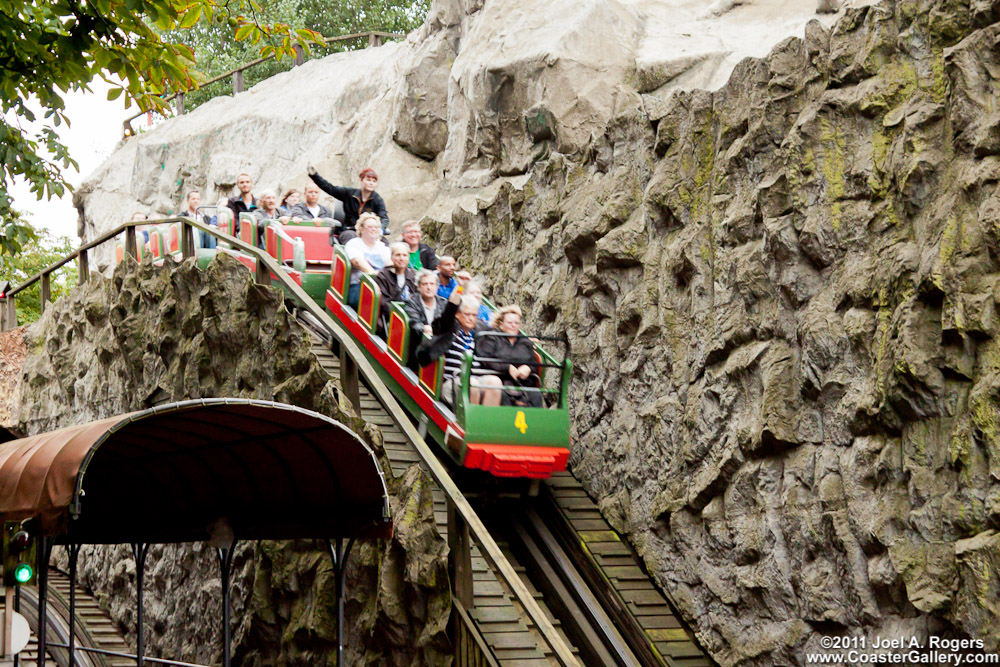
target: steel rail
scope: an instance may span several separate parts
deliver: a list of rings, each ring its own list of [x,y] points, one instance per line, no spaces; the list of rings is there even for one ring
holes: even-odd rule
[[[130,227],[147,226],[178,222],[182,224],[181,247],[185,247],[184,238],[191,233],[186,227],[200,230],[227,242],[230,246],[254,257],[257,262],[257,275],[261,272],[261,263],[297,300],[301,309],[307,312],[325,328],[352,360],[372,391],[420,456],[428,471],[467,524],[485,558],[499,573],[555,655],[563,667],[580,667],[580,663],[552,625],[477,514],[397,401],[357,342],[339,327],[329,315],[297,284],[284,272],[283,267],[264,251],[195,218],[172,218],[127,222],[77,250],[10,291],[8,295],[13,296],[40,279],[42,275],[61,267],[79,254],[111,239]]]

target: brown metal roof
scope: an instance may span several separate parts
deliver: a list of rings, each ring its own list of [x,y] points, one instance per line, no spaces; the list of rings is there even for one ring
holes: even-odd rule
[[[387,535],[391,527],[384,476],[371,449],[345,426],[323,415],[285,404],[241,399],[207,399],[172,404],[0,444],[0,520],[37,519],[43,533],[78,543],[182,542],[207,540],[211,524],[225,518],[238,539],[292,539]]]

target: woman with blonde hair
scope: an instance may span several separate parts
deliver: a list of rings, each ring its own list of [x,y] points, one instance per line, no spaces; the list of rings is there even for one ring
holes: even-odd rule
[[[530,339],[521,333],[522,312],[518,305],[507,305],[496,310],[493,315],[492,323],[494,329],[504,335],[485,335],[477,338],[475,356],[479,358],[483,367],[492,370],[500,376],[504,385],[502,404],[535,407],[542,407],[541,393],[537,391],[539,384],[539,368],[533,345]]]

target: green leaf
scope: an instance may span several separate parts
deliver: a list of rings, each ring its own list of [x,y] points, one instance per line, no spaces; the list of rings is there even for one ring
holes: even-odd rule
[[[246,39],[252,33],[256,30],[256,26],[251,23],[247,23],[240,26],[237,30],[235,34],[235,40],[240,41]]]
[[[185,13],[179,25],[180,29],[190,29],[198,22],[201,17],[202,11],[202,6],[197,5]]]
[[[118,98],[122,94],[123,90],[122,88],[113,88],[108,91],[107,96],[108,101],[112,101]]]

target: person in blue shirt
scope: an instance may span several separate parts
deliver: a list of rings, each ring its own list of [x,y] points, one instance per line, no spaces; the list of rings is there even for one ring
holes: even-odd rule
[[[492,313],[490,309],[483,303],[483,291],[481,286],[476,280],[472,280],[467,285],[465,289],[465,293],[476,300],[480,304],[477,317],[480,321],[488,325],[491,321]]]
[[[461,271],[456,274],[457,263],[454,257],[445,255],[439,258],[437,273],[439,283],[437,292],[438,296],[447,299],[458,284],[457,278],[464,281],[470,280],[471,276],[466,271]]]

